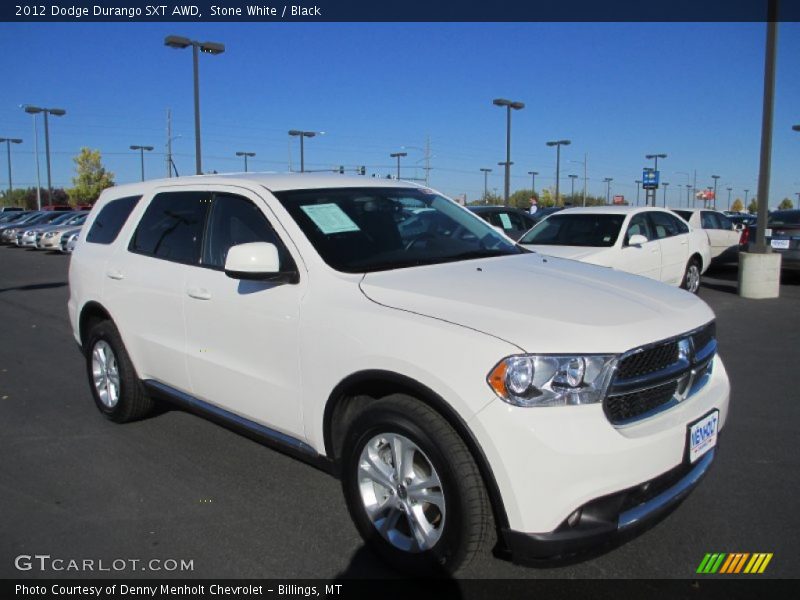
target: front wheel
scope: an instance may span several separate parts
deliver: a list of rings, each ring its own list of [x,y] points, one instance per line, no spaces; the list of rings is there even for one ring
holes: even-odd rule
[[[691,258],[687,266],[681,287],[693,294],[697,294],[700,286],[701,266],[697,258]]]
[[[396,394],[372,402],[355,419],[347,433],[342,460],[342,484],[349,511],[362,537],[377,554],[398,570],[418,574],[452,573],[467,567],[487,542],[492,525],[489,502],[478,468],[460,437],[438,413],[412,397]]]

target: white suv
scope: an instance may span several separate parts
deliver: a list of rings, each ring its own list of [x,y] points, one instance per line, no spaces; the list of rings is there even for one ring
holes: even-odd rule
[[[241,174],[182,178],[115,187],[104,191],[82,231],[71,262],[69,313],[76,340],[83,350],[95,403],[107,418],[121,423],[146,416],[156,398],[178,403],[339,475],[352,519],[369,546],[395,566],[415,571],[458,570],[497,539],[516,561],[571,554],[657,519],[684,497],[709,467],[728,408],[729,382],[717,350],[713,311],[693,294],[627,273],[528,252],[466,209],[431,190],[403,182],[337,176]]]

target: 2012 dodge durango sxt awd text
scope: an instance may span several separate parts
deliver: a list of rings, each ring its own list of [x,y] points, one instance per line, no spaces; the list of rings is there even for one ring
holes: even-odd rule
[[[517,245],[464,208],[430,189],[402,182],[338,176],[241,174],[182,178],[115,187],[102,193],[84,228],[71,261],[69,312],[76,340],[82,347],[95,404],[107,418],[121,423],[146,416],[156,398],[178,403],[339,474],[347,504],[358,531],[377,553],[400,569],[459,571],[496,540],[517,560],[570,554],[657,519],[686,495],[710,466],[727,411],[730,385],[717,350],[714,314],[694,295],[645,278],[532,252]]]

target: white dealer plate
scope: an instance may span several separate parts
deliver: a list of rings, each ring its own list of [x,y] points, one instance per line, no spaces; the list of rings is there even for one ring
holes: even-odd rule
[[[716,410],[689,426],[689,457],[690,463],[693,463],[711,449],[716,446],[719,420],[719,411]]]
[[[771,244],[772,248],[779,249],[789,249],[790,240],[786,239],[772,239]]]

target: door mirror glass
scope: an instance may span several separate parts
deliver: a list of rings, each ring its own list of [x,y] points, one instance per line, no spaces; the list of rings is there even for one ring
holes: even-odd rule
[[[635,234],[630,237],[628,242],[629,246],[640,246],[648,241],[647,237],[641,234]]]
[[[227,276],[236,279],[266,280],[273,279],[280,274],[280,262],[277,248],[274,244],[266,242],[252,242],[231,246],[228,251],[224,269]]]

